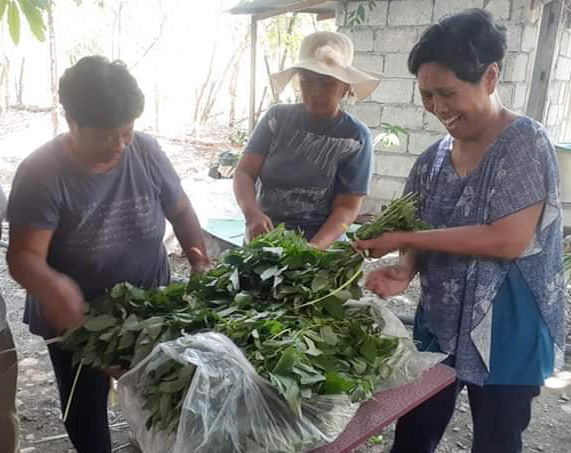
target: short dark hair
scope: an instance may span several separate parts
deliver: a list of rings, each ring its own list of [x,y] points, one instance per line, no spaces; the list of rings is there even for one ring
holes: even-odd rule
[[[438,63],[453,71],[460,80],[478,84],[489,64],[497,63],[501,69],[507,46],[507,30],[505,26],[495,21],[488,11],[481,9],[474,8],[465,10],[457,14],[444,16],[435,24],[429,27],[422,35],[411,51],[408,58],[408,68],[412,74],[417,75],[421,65],[425,63]]]
[[[68,117],[76,122],[81,127],[87,126],[111,129],[127,124],[139,117],[144,109],[144,96],[135,79],[129,72],[125,64],[118,60],[111,62],[103,56],[89,56],[81,59],[73,66],[67,69],[59,81],[59,99]]]

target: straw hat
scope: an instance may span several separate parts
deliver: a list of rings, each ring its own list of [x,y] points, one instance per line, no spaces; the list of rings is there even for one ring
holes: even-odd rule
[[[303,69],[333,77],[350,85],[354,96],[358,99],[366,98],[374,91],[380,82],[380,74],[368,71],[359,70],[351,65],[354,53],[354,47],[352,41],[342,33],[322,31],[310,34],[303,39],[300,50],[300,61],[292,66],[278,73],[272,74],[270,78],[273,87],[276,92],[281,93],[299,69]]]

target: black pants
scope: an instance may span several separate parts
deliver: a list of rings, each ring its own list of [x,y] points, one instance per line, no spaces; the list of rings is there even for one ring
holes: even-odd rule
[[[107,412],[108,398],[110,381],[109,377],[97,369],[83,366],[81,371],[72,398],[69,412],[65,425],[71,441],[78,453],[111,453],[111,444]],[[64,414],[78,367],[72,367],[72,354],[62,349],[57,345],[49,345],[48,348],[53,367],[60,396],[62,414]]]
[[[493,385],[481,387],[458,381],[398,420],[395,435],[395,440],[391,453],[433,453],[437,447],[453,414],[458,394],[466,384],[467,388],[473,423],[473,434],[472,453],[520,453],[522,449],[522,435],[530,421],[532,399],[540,394],[540,386],[505,386]]]

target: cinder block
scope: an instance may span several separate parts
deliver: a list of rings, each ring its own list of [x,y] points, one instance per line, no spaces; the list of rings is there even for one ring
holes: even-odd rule
[[[372,100],[376,102],[385,103],[408,104],[412,102],[414,79],[394,79],[384,78],[375,92],[371,96]]]
[[[508,108],[512,108],[514,101],[514,90],[515,92],[514,84],[510,83],[501,82],[498,87],[498,93],[503,104]]]
[[[546,123],[548,127],[552,127],[559,126],[558,120],[559,110],[559,106],[555,104],[551,104],[548,108],[547,119]]]
[[[407,178],[418,156],[407,154],[384,152],[381,153],[376,156],[376,174],[383,176],[400,177]]]
[[[360,69],[367,70],[379,73],[383,72],[385,58],[381,55],[369,53],[359,53],[354,55],[353,65]]]
[[[385,63],[383,72],[387,74],[399,76],[410,76],[408,69],[408,53],[394,53],[390,54],[386,54],[385,59]]]
[[[484,4],[484,0],[435,0],[433,19],[434,23],[436,21],[446,14],[456,13],[468,8],[483,8]]]
[[[424,107],[424,106],[420,92],[418,85],[419,84],[415,82],[413,90],[414,91],[413,104],[415,105]]]
[[[493,15],[495,19],[502,20],[508,19],[510,16],[510,12],[511,0],[490,0],[485,8]]]
[[[435,133],[431,132],[412,132],[409,137],[408,152],[412,154],[418,155],[422,153],[427,149],[433,144],[439,140],[444,137],[444,134]]]
[[[536,49],[538,36],[538,32],[539,28],[535,25],[526,24],[523,29],[521,47],[522,50],[526,52],[530,52]]]
[[[528,89],[527,84],[517,84],[515,87],[515,91],[513,99],[513,103],[512,107],[519,110],[523,109],[526,106]]]
[[[571,77],[571,58],[559,56],[557,60],[555,71],[555,80],[569,81]]]
[[[405,27],[395,28],[392,27],[388,28],[384,28],[376,31],[374,46],[374,50],[381,53],[390,52],[409,52],[417,41],[418,37],[418,29],[415,27]]]
[[[423,114],[424,110],[423,108],[410,105],[405,106],[383,106],[382,111],[382,122],[401,127],[408,130],[420,130],[423,126]]]
[[[371,9],[369,6],[369,2],[365,1],[353,1],[347,4],[346,17],[343,2],[339,2],[338,11],[340,7],[343,12],[343,18],[341,26],[349,27],[350,14],[354,11],[361,5],[365,8],[365,19],[363,23],[356,25],[357,27],[362,26],[385,26],[387,22],[388,1],[377,1]]]
[[[382,204],[386,204],[387,200],[384,200],[370,196],[367,196],[363,202],[361,208],[361,212],[364,213],[380,214],[382,209]]]
[[[373,30],[368,28],[344,28],[339,29],[339,31],[347,35],[352,41],[354,45],[354,50],[357,52],[368,52],[373,51],[374,38],[373,37]]]
[[[504,63],[503,75],[502,79],[503,81],[514,82],[525,81],[527,78],[527,68],[528,58],[527,54],[521,53],[510,52],[506,56]]]
[[[510,14],[510,22],[515,23],[537,23],[541,16],[543,1],[517,0],[510,0],[511,5]]]
[[[522,46],[522,37],[523,33],[524,25],[520,24],[515,24],[505,23],[508,30],[508,51],[520,51]]]
[[[406,182],[406,178],[399,178],[385,177],[378,175],[374,175],[371,187],[370,195],[371,197],[383,200],[391,200],[401,196]]]
[[[394,0],[389,2],[388,23],[389,26],[413,25],[426,25],[431,24],[432,20],[433,4],[433,0]]]
[[[381,121],[381,105],[376,103],[366,102],[359,102],[356,104],[346,108],[347,110],[360,120],[364,122],[369,128],[374,128],[379,126]]]

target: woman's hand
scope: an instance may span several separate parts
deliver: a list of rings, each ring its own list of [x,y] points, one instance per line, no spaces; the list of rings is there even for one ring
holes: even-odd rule
[[[369,274],[366,281],[366,287],[380,296],[385,299],[399,294],[405,291],[409,285],[414,275],[410,268],[410,267],[400,264],[383,267]]]
[[[59,274],[44,285],[35,295],[39,301],[42,313],[49,325],[59,333],[74,328],[81,326],[85,321],[88,308],[80,289],[75,281],[63,274]]]
[[[402,242],[398,233],[390,233],[385,233],[376,238],[368,240],[359,240],[354,242],[353,245],[357,250],[368,250],[371,257],[380,258],[390,253],[405,247]]]
[[[247,217],[246,216],[247,237],[249,241],[260,235],[272,231],[274,227],[269,217],[260,210]]]

